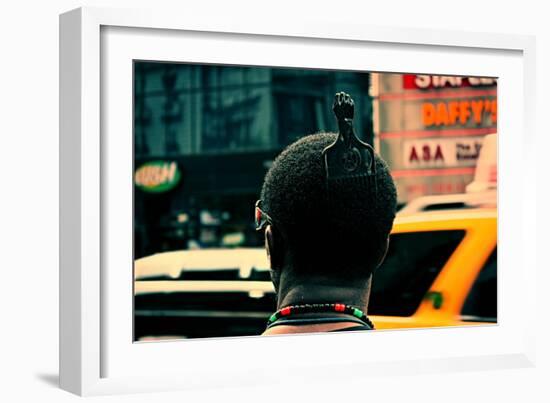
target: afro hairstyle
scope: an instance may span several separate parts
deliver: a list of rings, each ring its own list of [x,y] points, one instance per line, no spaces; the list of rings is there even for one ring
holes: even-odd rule
[[[292,270],[295,275],[306,276],[311,275],[350,280],[368,278],[383,258],[387,247],[387,240],[395,217],[397,196],[395,185],[386,162],[375,153],[376,173],[376,193],[366,185],[353,184],[339,189],[334,196],[331,191],[330,204],[327,195],[327,184],[322,150],[337,139],[337,133],[319,133],[303,137],[286,148],[275,160],[266,174],[261,192],[262,209],[272,218],[275,232],[281,234],[286,254],[284,270]]]

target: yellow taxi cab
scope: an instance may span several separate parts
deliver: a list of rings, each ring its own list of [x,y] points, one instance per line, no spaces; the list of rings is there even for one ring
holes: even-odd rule
[[[432,327],[490,323],[496,323],[497,289],[496,263],[497,251],[497,215],[495,209],[455,210],[437,211],[398,216],[395,221],[391,236],[390,249],[383,265],[375,272],[369,307],[369,315],[377,329]]]

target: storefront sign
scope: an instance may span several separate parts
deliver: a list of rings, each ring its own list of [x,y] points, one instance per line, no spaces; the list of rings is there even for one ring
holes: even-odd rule
[[[469,77],[451,76],[425,75],[421,75],[403,74],[403,89],[429,89],[448,88],[471,87],[495,86],[498,80],[494,78]]]
[[[419,168],[441,168],[474,166],[481,150],[483,137],[477,137],[473,138],[443,138],[419,140],[420,139],[404,141],[403,151],[403,166],[408,169]]]
[[[497,103],[496,99],[470,99],[461,101],[435,102],[424,102],[422,105],[422,120],[425,127],[440,126],[452,126],[458,124],[465,125],[472,120],[477,126],[481,124],[486,116],[490,117],[491,123],[496,125],[497,119]]]
[[[176,162],[172,161],[150,161],[140,166],[135,173],[135,185],[143,191],[154,193],[159,193],[168,191],[174,188],[179,182],[181,175]]]

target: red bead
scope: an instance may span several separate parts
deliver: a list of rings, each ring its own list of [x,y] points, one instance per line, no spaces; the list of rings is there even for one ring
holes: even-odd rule
[[[291,310],[291,307],[287,307],[283,308],[280,312],[282,316],[286,316],[290,314]]]
[[[345,310],[345,305],[343,304],[335,304],[335,308],[334,306],[335,311],[340,312],[344,312]]]

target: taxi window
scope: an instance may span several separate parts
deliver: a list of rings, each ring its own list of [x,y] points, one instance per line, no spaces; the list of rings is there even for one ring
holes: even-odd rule
[[[464,237],[465,231],[461,230],[447,230],[443,231],[433,231],[392,234],[388,253],[384,262],[376,271],[374,275],[368,311],[369,315],[406,316],[413,315],[433,282],[447,261]]]
[[[469,293],[461,312],[462,320],[469,321],[497,322],[497,249],[495,248],[484,266],[480,272]]]

